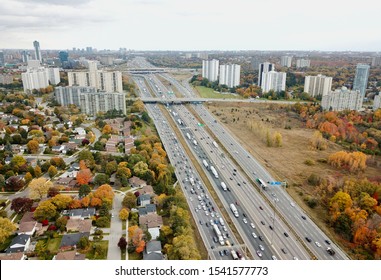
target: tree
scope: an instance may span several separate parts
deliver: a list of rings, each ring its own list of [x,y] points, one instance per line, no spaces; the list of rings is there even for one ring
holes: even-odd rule
[[[5,190],[8,191],[14,192],[18,191],[24,187],[24,181],[18,177],[17,176],[13,176],[9,178],[8,177],[7,184],[5,186]]]
[[[92,173],[91,173],[90,169],[86,168],[87,169],[83,169],[78,172],[76,178],[77,182],[81,185],[86,184],[88,184],[92,177]]]
[[[332,198],[330,201],[330,208],[334,218],[336,217],[345,210],[352,207],[353,202],[349,194],[342,191],[338,191]]]
[[[126,252],[125,251],[127,247],[127,243],[126,239],[122,236],[119,241],[117,245],[118,245],[118,246],[121,250],[122,252]]]
[[[54,186],[52,187],[50,187],[47,194],[47,197],[54,197],[60,193],[59,188]]]
[[[102,134],[111,134],[112,132],[112,127],[110,125],[106,124],[103,128],[102,130]]]
[[[81,237],[77,245],[78,248],[81,249],[86,249],[90,244],[89,237],[85,236],[84,236],[82,237]]]
[[[85,184],[81,185],[80,184],[79,191],[79,197],[82,198],[88,195],[91,191],[91,187],[89,185]]]
[[[36,165],[35,169],[34,167],[34,173],[36,178],[40,177],[42,175],[42,171],[39,165]]]
[[[59,194],[51,198],[51,202],[56,206],[57,210],[62,210],[68,208],[68,207],[72,201],[73,200],[71,196],[62,194]]]
[[[11,210],[15,211],[17,213],[23,213],[27,212],[31,210],[33,204],[33,200],[29,198],[23,197],[19,197],[14,199],[13,198],[11,205]]]
[[[90,202],[90,206],[93,207],[100,207],[102,204],[102,200],[100,198],[92,197]]]
[[[136,225],[135,225],[128,228],[128,236],[130,240],[130,244],[131,244],[135,247],[135,251],[138,253],[142,252],[144,248],[145,244],[144,240],[143,239],[143,231]]]
[[[97,185],[99,185],[108,184],[110,180],[109,175],[102,173],[100,173],[96,175],[94,179],[94,183]]]
[[[101,227],[101,228],[108,227],[110,222],[110,219],[107,217],[99,217],[96,221],[96,226]]]
[[[130,193],[127,193],[123,199],[122,204],[125,207],[129,209],[136,208],[136,199],[135,195],[129,192]]]
[[[127,209],[126,208],[122,208],[119,213],[119,216],[120,220],[125,221],[128,219],[129,213]]]
[[[68,217],[64,216],[61,216],[63,217],[59,217],[56,221],[55,224],[57,228],[61,231],[65,231],[66,225],[67,225]]]
[[[7,238],[13,234],[17,228],[15,224],[13,223],[7,218],[0,217],[0,244],[4,244]]]
[[[52,178],[57,174],[57,170],[55,166],[51,165],[48,170],[49,177]]]
[[[34,218],[39,221],[46,220],[50,220],[56,217],[57,213],[57,209],[55,205],[49,200],[48,200],[40,202],[40,203],[34,212]]]
[[[164,247],[167,252],[168,256],[168,259],[173,260],[198,260],[201,258],[193,239],[192,236],[188,235],[181,235],[174,238],[173,239],[172,244],[166,244]]]
[[[108,162],[106,165],[106,174],[110,176],[112,174],[117,171],[118,166],[116,162],[117,161],[110,161],[112,162]]]
[[[52,182],[47,180],[46,178],[36,178],[38,179],[33,179],[29,184],[30,192],[29,194],[31,199],[41,199],[45,196],[47,195],[49,188],[53,186]]]
[[[35,140],[30,140],[27,144],[27,148],[29,152],[29,153],[33,154],[37,154],[39,151],[39,142]]]
[[[33,177],[30,172],[27,172],[24,177],[25,183],[28,184],[33,178]]]
[[[88,168],[93,168],[95,161],[93,155],[89,150],[85,149],[83,149],[78,155],[78,159],[79,161],[83,160]]]
[[[274,135],[274,142],[276,147],[281,147],[282,145],[282,135],[278,132],[277,131]]]

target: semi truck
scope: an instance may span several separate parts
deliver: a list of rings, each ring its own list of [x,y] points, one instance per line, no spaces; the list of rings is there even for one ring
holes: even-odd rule
[[[225,244],[223,237],[221,232],[216,224],[213,224],[213,228],[215,233],[216,234],[220,244],[223,245]]]
[[[259,178],[257,178],[257,181],[261,187],[265,190],[267,189],[267,186],[265,182]]]
[[[190,140],[191,140],[191,137],[189,133],[186,133],[187,138]]]
[[[218,174],[216,170],[213,166],[210,166],[211,171],[216,179],[218,179],[219,178]]]
[[[238,210],[237,209],[234,204],[230,204],[230,208],[236,218],[240,217],[239,216]]]

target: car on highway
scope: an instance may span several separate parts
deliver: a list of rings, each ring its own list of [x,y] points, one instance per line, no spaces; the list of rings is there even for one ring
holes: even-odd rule
[[[260,208],[258,209],[263,210],[263,207],[261,206],[258,207]]]
[[[265,222],[261,220],[261,224],[264,225],[265,225]]]
[[[293,260],[300,260],[295,256],[294,255]]]
[[[254,223],[250,223],[250,225],[252,228],[256,228],[255,227]]]
[[[306,217],[303,215],[301,216],[303,220],[306,220]]]
[[[321,247],[321,244],[317,241],[316,240],[315,244],[317,247]]]
[[[216,244],[218,241],[218,240],[217,236],[213,236],[213,240]]]
[[[261,251],[257,250],[256,252],[259,257],[262,257],[263,256]]]
[[[242,259],[241,258],[244,256],[238,251],[236,251],[238,258]]]
[[[203,225],[203,221],[201,220],[199,221],[200,225]]]
[[[325,244],[326,242],[329,246],[331,243],[329,240],[325,240]]]
[[[263,245],[259,244],[259,247],[261,251],[264,251],[264,249]]]
[[[264,241],[264,240],[263,236],[260,235],[258,236],[259,240]]]
[[[219,251],[219,255],[222,257],[225,256],[224,251],[220,250],[222,251]]]
[[[284,232],[284,234],[286,237],[290,237],[289,236],[287,232]]]
[[[307,237],[304,238],[309,242],[313,241],[310,239],[312,238]]]
[[[246,225],[247,223],[247,219],[245,218],[243,218],[243,221]]]
[[[293,207],[295,207],[295,204],[291,202],[290,205]]]
[[[269,225],[269,227],[272,231],[273,229],[272,225]]]
[[[246,218],[247,216],[245,213],[241,214],[244,215],[242,216]]]
[[[273,255],[272,258],[272,260],[277,260],[276,256]]]
[[[226,249],[223,250],[225,255],[228,256],[229,255],[229,251]]]
[[[257,236],[253,231],[252,234],[253,238],[257,238]]]
[[[281,251],[285,254],[287,254],[287,252],[286,248],[282,248]]]

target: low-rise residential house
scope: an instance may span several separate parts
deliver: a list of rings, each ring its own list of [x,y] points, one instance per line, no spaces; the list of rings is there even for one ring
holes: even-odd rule
[[[161,242],[159,241],[150,241],[148,242],[147,243],[145,249],[143,252],[143,260],[163,260],[163,255],[161,251],[162,249]]]
[[[64,210],[62,214],[71,218],[69,219],[88,219],[95,215],[95,208],[82,208],[78,209]]]
[[[152,196],[155,195],[154,192],[153,187],[150,185],[146,185],[144,186],[143,186],[141,190],[139,192],[143,194],[148,194]]]
[[[19,228],[17,232],[19,235],[22,234],[26,234],[32,236],[36,230],[37,226],[37,221],[30,221],[26,222],[23,222],[19,224]]]
[[[71,164],[71,168],[72,168],[78,171],[80,170],[80,167],[78,162],[75,162]]]
[[[139,217],[139,224],[142,229],[147,229],[151,235],[152,240],[154,240],[158,238],[160,234],[160,229],[163,224],[163,219],[162,217],[155,213],[152,213]]]
[[[60,179],[59,177],[55,183],[55,185],[60,185],[67,186],[74,180],[76,180],[72,177],[60,177]]]
[[[143,207],[141,207],[137,210],[139,211],[139,216],[143,216],[151,213],[156,213],[156,205],[154,204],[149,204]]]
[[[137,205],[140,206],[144,207],[145,206],[151,203],[151,196],[148,194],[141,194],[137,199]]]
[[[92,222],[90,219],[81,220],[83,219],[69,219],[67,222],[66,227],[66,229],[69,233],[69,231],[76,232],[91,232]]]
[[[69,250],[73,248],[78,244],[79,240],[83,237],[89,237],[90,233],[75,233],[71,234],[67,234],[63,235],[61,242],[59,247],[61,251],[64,251]]]
[[[75,250],[71,251],[67,251],[56,253],[58,254],[53,257],[53,260],[85,260],[85,254],[83,254],[79,253]]]
[[[31,239],[30,237],[32,236],[25,234],[22,234],[18,235],[13,238],[11,243],[9,247],[7,248],[6,253],[24,252],[27,251],[30,244]]]
[[[26,260],[27,258],[27,256],[23,253],[25,252],[16,252],[14,253],[4,253],[0,254],[0,260]]]
[[[135,176],[134,176],[130,178],[129,177],[128,181],[132,188],[141,188],[147,185],[145,181]]]
[[[68,151],[76,151],[78,149],[78,145],[77,143],[69,142],[67,143],[63,143],[62,145],[64,148],[65,154]]]
[[[4,161],[5,164],[10,164],[12,159],[12,157],[8,156],[7,156]]]
[[[66,148],[62,145],[58,145],[60,146],[53,146],[52,148],[52,152],[55,153],[60,153]]]

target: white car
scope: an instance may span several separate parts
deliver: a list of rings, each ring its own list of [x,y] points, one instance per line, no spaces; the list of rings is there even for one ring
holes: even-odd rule
[[[261,251],[264,251],[264,249],[263,245],[259,244],[259,247]]]
[[[315,243],[317,247],[321,247],[321,244],[320,243],[316,241]]]
[[[247,219],[245,218],[243,218],[243,221],[246,225],[247,223]]]
[[[252,234],[253,238],[257,238],[257,236],[253,231]]]
[[[290,206],[295,207],[295,204],[293,203],[290,204],[292,205]]]
[[[255,226],[254,223],[250,223],[250,225],[254,230]]]
[[[272,258],[273,260],[277,260],[276,256],[273,255]]]

